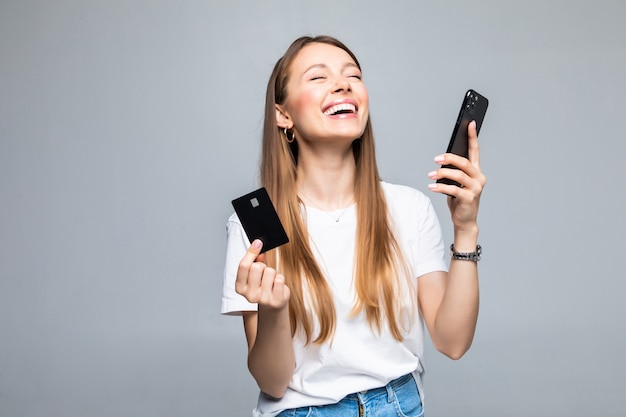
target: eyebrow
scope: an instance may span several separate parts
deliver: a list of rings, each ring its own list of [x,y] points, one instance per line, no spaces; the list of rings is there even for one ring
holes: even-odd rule
[[[327,69],[328,67],[327,65],[322,63],[318,63],[311,66],[306,69],[303,73],[304,75],[308,72],[313,69]],[[342,71],[346,69],[347,68],[355,68],[359,70],[360,72],[360,69],[355,63],[351,62],[345,62],[342,67]]]

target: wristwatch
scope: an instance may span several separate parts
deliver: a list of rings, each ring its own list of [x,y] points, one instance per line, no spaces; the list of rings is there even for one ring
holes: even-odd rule
[[[476,245],[476,250],[473,252],[456,252],[454,248],[454,243],[450,247],[450,255],[452,259],[460,260],[471,261],[477,262],[481,260],[482,248],[480,245]]]

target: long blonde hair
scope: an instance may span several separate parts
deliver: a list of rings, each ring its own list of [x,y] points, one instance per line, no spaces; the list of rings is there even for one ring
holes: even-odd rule
[[[275,104],[283,104],[287,98],[287,85],[290,66],[302,48],[310,43],[322,43],[339,47],[348,53],[360,69],[358,59],[344,44],[331,36],[302,37],[293,42],[276,64],[267,85],[260,177],[262,185],[266,187],[290,239],[289,243],[268,253],[267,262],[282,272],[292,293],[289,304],[292,334],[302,330],[307,343],[322,343],[332,340],[336,325],[336,314],[331,290],[310,246],[307,229],[302,217],[296,184],[298,156],[298,142],[288,143],[284,132],[276,125]],[[369,325],[380,333],[385,319],[391,335],[398,340],[403,339],[403,327],[397,306],[403,278],[409,278],[407,269],[403,261],[400,247],[395,238],[389,218],[376,162],[372,127],[369,117],[363,135],[352,143],[352,149],[356,164],[354,194],[357,205],[357,222],[354,279],[357,297],[352,312],[355,316],[363,310]],[[313,313],[317,319],[320,328],[317,334],[313,336],[314,318]]]

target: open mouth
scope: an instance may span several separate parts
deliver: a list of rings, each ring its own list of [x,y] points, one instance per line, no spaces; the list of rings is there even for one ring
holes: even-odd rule
[[[340,103],[330,107],[324,111],[324,115],[328,116],[332,116],[348,114],[356,114],[357,110],[356,104],[348,103]]]

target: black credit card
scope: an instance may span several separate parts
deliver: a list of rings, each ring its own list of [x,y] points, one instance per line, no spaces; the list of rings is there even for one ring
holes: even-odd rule
[[[239,218],[248,238],[251,242],[256,239],[260,239],[263,242],[262,253],[289,242],[288,237],[268,194],[266,189],[263,187],[259,189],[233,200],[232,204]]]

